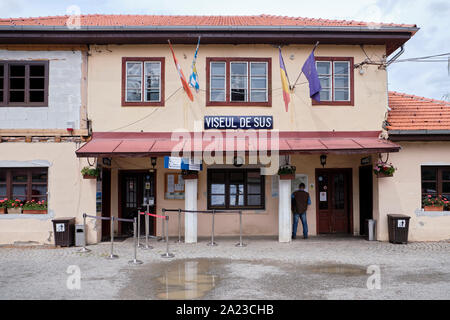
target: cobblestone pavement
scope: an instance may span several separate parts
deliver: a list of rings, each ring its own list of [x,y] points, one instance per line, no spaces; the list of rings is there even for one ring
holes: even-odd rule
[[[137,266],[127,264],[133,258],[133,240],[129,239],[114,244],[114,253],[120,257],[115,260],[107,260],[110,248],[108,242],[89,246],[92,251],[88,253],[78,253],[79,248],[25,247],[0,246],[0,299],[205,299],[450,299],[450,242],[424,242],[399,245],[382,242],[371,242],[358,238],[342,238],[312,237],[308,240],[298,239],[289,244],[278,243],[275,238],[245,238],[246,247],[235,247],[237,238],[220,238],[216,240],[219,245],[215,247],[206,246],[208,239],[202,239],[196,244],[176,244],[172,238],[169,243],[171,252],[175,254],[175,258],[167,259],[160,257],[166,251],[166,244],[155,240],[149,242],[154,248],[150,250],[138,249],[138,258],[145,263]],[[67,289],[72,286],[76,268],[81,272],[80,289]]]

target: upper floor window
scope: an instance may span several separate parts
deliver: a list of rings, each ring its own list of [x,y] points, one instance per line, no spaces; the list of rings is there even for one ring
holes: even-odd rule
[[[122,106],[164,106],[164,76],[165,58],[123,58],[122,73]]]
[[[225,105],[238,105],[271,106],[271,58],[207,58],[207,86],[206,90],[207,98],[206,106]]]
[[[320,93],[320,102],[314,101],[313,99],[313,104],[338,105],[353,105],[354,90],[353,85],[353,58],[335,57],[331,58],[323,57],[316,57],[316,66],[322,89]]]
[[[48,106],[48,61],[0,61],[0,106],[15,107],[44,106]]]

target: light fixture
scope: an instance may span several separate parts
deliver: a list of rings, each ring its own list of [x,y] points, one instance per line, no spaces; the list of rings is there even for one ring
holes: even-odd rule
[[[325,167],[327,159],[327,155],[324,155],[324,154],[320,156],[320,162],[323,168],[324,167]]]
[[[157,158],[155,157],[151,157],[150,160],[151,161],[152,169],[148,170],[151,172],[154,172],[156,164],[157,164]]]
[[[365,71],[363,68],[362,64],[359,69],[359,73],[360,75],[364,75]]]

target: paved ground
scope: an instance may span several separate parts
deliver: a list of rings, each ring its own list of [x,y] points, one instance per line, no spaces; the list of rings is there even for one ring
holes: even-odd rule
[[[416,243],[397,245],[381,242],[370,242],[357,238],[340,238],[314,237],[307,240],[299,239],[290,244],[280,244],[274,238],[245,239],[247,247],[235,247],[236,239],[218,239],[218,247],[208,247],[204,238],[197,244],[175,244],[171,239],[170,250],[176,256],[172,259],[164,259],[160,255],[165,252],[165,243],[150,240],[153,250],[138,250],[138,258],[145,263],[136,267],[128,264],[133,255],[132,238],[115,244],[115,252],[120,258],[116,260],[106,260],[110,248],[108,242],[90,246],[91,252],[83,254],[77,252],[78,248],[12,247],[0,247],[0,299],[450,299],[450,242]],[[78,273],[73,270],[79,270],[81,276],[80,289],[76,289],[77,281],[72,281]]]

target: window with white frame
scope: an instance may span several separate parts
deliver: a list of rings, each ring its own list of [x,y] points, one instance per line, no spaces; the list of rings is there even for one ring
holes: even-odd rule
[[[125,65],[123,78],[124,84],[124,88],[123,105],[163,105],[164,101],[163,87],[164,89],[163,76],[164,62],[163,58],[137,58],[124,58]]]
[[[316,66],[322,89],[321,88],[320,97],[321,102],[333,102],[345,104],[350,104],[352,101],[352,78],[351,67],[352,63],[350,58],[326,58],[316,57]]]

